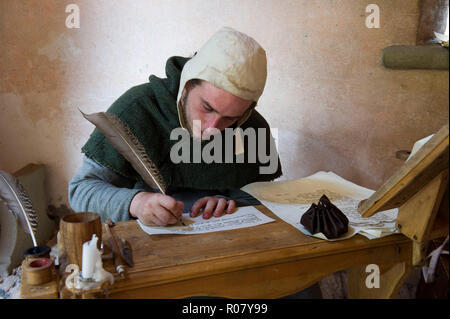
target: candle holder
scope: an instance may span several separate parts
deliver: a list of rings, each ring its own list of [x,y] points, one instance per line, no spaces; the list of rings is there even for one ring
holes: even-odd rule
[[[111,285],[114,283],[114,276],[110,273],[106,271],[102,268],[102,275],[96,278],[84,278],[81,273],[77,264],[71,264],[66,267],[66,272],[71,274],[66,278],[65,283],[66,288],[74,295],[80,295],[84,298],[89,298],[93,296],[97,293],[106,292],[108,284]]]
[[[105,283],[109,282],[111,286],[114,282],[114,278],[112,274],[104,270],[100,251],[97,249],[98,237],[93,233],[92,240],[83,243],[82,258],[82,272],[77,264],[69,264],[66,268],[66,272],[71,272],[71,274],[67,277],[65,282],[66,286],[72,293],[77,294],[81,293],[83,296],[87,294],[92,294],[96,292],[100,292],[104,287]]]

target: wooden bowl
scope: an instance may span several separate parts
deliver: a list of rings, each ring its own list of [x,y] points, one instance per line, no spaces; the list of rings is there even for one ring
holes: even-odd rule
[[[22,270],[26,275],[28,284],[33,285],[41,285],[48,282],[52,281],[52,273],[54,265],[52,259],[48,258],[35,258],[33,259],[29,259],[25,261],[23,265]]]

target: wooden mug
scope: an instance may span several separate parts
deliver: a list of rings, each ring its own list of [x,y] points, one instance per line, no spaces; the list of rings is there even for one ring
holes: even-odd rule
[[[102,230],[101,219],[98,214],[90,212],[84,212],[80,213],[75,213],[64,216],[61,220],[60,227],[64,249],[67,259],[67,264],[75,264],[82,268],[82,249],[83,243],[91,240],[94,233],[98,237],[97,248],[100,249],[102,237]]]

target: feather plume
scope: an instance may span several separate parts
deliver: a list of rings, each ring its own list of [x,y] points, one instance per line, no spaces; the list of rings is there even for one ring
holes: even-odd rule
[[[11,212],[15,215],[24,231],[30,234],[34,246],[37,246],[36,235],[38,224],[38,220],[37,215],[32,205],[32,203],[27,193],[21,184],[18,179],[7,173],[0,170],[0,198],[4,201]]]
[[[83,116],[90,122],[96,126],[99,131],[103,133],[109,142],[115,147],[117,151],[129,161],[133,167],[150,187],[157,188],[165,195],[166,185],[157,167],[150,159],[145,151],[144,147],[139,141],[126,124],[123,123],[118,117],[113,114],[104,112],[94,113],[89,115],[84,113],[80,110]]]

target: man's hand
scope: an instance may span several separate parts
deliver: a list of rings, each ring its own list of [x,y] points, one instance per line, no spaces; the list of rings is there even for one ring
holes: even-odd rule
[[[203,197],[195,202],[191,209],[190,216],[193,217],[197,217],[202,211],[204,219],[208,219],[212,216],[219,217],[226,213],[227,214],[233,213],[236,209],[236,204],[234,200],[227,201],[226,199],[218,197]]]
[[[181,216],[184,208],[184,203],[169,196],[157,193],[141,192],[135,195],[130,204],[130,215],[138,219],[146,225],[155,225],[166,226],[170,224],[175,224]]]

